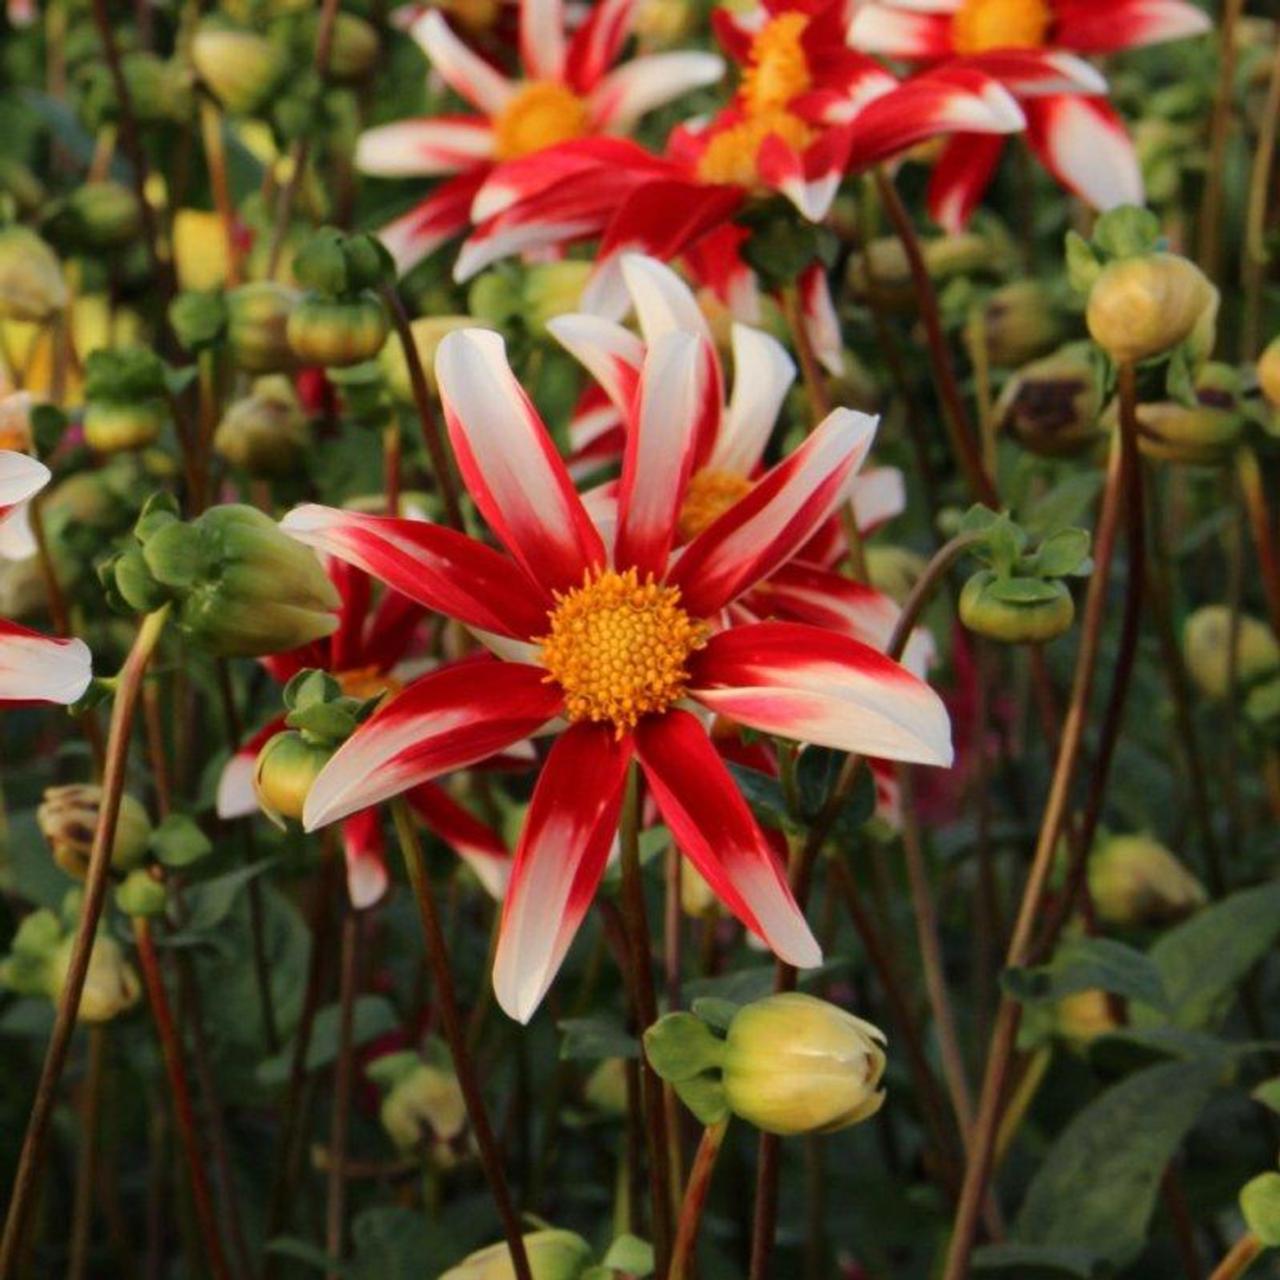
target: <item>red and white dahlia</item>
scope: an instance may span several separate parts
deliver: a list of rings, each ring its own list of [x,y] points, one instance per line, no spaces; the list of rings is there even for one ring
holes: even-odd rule
[[[693,467],[722,407],[710,345],[696,334],[671,332],[645,352],[617,498],[617,524],[607,538],[590,518],[545,427],[506,362],[500,335],[464,330],[443,340],[435,369],[453,449],[471,496],[506,554],[462,534],[430,524],[304,505],[288,515],[283,527],[321,550],[348,560],[412,598],[469,626],[494,655],[424,675],[372,717],[333,757],[310,791],[303,820],[312,829],[492,754],[522,738],[559,730],[535,789],[515,859],[495,961],[494,989],[505,1010],[524,1022],[537,1008],[588,908],[613,842],[629,765],[635,759],[678,846],[738,917],[790,963],[811,967],[821,955],[778,860],[707,736],[705,715],[723,715],[762,732],[890,758],[945,765],[951,760],[950,728],[940,700],[925,683],[868,646],[819,628],[780,622],[735,624],[728,607],[788,560],[843,501],[876,426],[867,416],[838,409],[789,457],[762,475],[749,492],[677,552],[677,527]]]
[[[916,63],[975,67],[1003,81],[1018,95],[1027,116],[1027,142],[1049,172],[1065,187],[1099,210],[1144,201],[1140,167],[1123,121],[1105,99],[1106,81],[1075,55],[1103,54],[1202,33],[1210,27],[1208,14],[1187,0],[870,0],[855,13],[848,33],[852,45],[865,51]],[[991,136],[963,131],[948,143],[933,175],[929,195],[930,213],[948,231],[964,226],[990,182],[1004,146]]]
[[[0,618],[0,702],[47,702],[70,705],[85,693],[91,679],[91,654],[82,640],[49,637]],[[9,521],[26,521],[25,504],[48,483],[51,474],[43,464],[20,452],[0,449],[0,531]]]
[[[565,140],[626,132],[641,116],[697,87],[717,82],[723,74],[723,61],[710,53],[682,51],[637,57],[620,66],[614,66],[630,31],[639,0],[601,0],[571,38],[566,35],[563,0],[521,0],[519,35],[520,80],[511,80],[467,45],[438,10],[427,11],[409,29],[442,79],[478,113],[396,121],[364,132],[357,143],[356,164],[365,173],[378,176],[448,176],[425,200],[381,230],[380,237],[404,272],[470,225],[472,198],[501,162],[530,158]]]

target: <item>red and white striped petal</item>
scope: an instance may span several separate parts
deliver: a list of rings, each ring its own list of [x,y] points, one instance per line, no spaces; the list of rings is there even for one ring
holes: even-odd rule
[[[693,51],[677,51],[633,58],[603,77],[591,92],[589,104],[596,127],[618,133],[626,133],[647,113],[672,101],[697,88],[719,83],[725,74],[725,63],[715,54]]]
[[[757,151],[756,166],[761,182],[785,195],[805,218],[812,222],[820,222],[826,217],[841,181],[849,153],[850,135],[847,126],[838,126],[828,130],[802,154],[776,134],[767,135]]]
[[[680,331],[701,335],[709,340],[711,335],[706,319],[688,285],[666,264],[654,257],[637,253],[626,253],[621,256],[620,269],[645,342],[652,345],[669,332]]]
[[[1097,69],[1083,59],[1061,49],[1001,49],[964,57],[963,64],[986,73],[1020,96],[1060,93],[1102,94],[1107,91],[1107,80]]]
[[[515,558],[545,590],[564,590],[580,585],[587,570],[604,562],[604,547],[581,503],[562,460],[531,401],[508,366],[502,336],[485,330],[464,330],[448,334],[441,344],[436,359],[436,376],[448,429],[462,476],[483,517]]]
[[[648,785],[680,851],[687,856],[723,903],[785,962],[804,969],[821,963],[821,952],[788,885],[785,872],[700,723],[691,713],[678,709],[641,721],[636,732],[636,748]]]
[[[928,191],[928,204],[930,215],[946,231],[955,234],[963,230],[988,187],[1005,147],[1005,139],[997,134],[957,133],[946,141],[931,176]]]
[[[341,831],[348,896],[351,907],[356,910],[364,910],[376,904],[385,894],[390,883],[386,861],[386,844],[379,811],[375,808],[369,808],[352,815],[343,821]]]
[[[51,473],[43,464],[23,453],[9,450],[0,450],[0,522],[4,521],[12,510],[38,493],[50,481]]]
[[[253,778],[257,756],[268,740],[286,728],[284,716],[272,720],[255,733],[229,758],[220,775],[215,800],[216,813],[221,820],[228,820],[255,815],[261,810],[253,783]]]
[[[496,900],[501,900],[505,894],[511,871],[512,859],[509,851],[498,834],[464,808],[442,787],[434,783],[424,783],[412,789],[406,797],[410,805],[426,825],[458,854],[475,875],[486,892]]]
[[[1099,98],[1064,95],[1026,99],[1028,143],[1057,180],[1094,208],[1103,211],[1119,206],[1144,203],[1144,187],[1139,163],[1125,125],[1109,103]]]
[[[815,262],[800,275],[799,286],[802,320],[815,354],[822,366],[835,378],[844,372],[844,349],[839,320],[830,290],[827,270],[821,262]]]
[[[353,512],[309,503],[290,511],[280,523],[283,530],[304,543],[355,566],[420,604],[476,628],[521,640],[540,633],[552,601],[547,591],[501,553],[469,537],[430,522]]]
[[[927,684],[868,645],[820,628],[787,622],[764,622],[734,627],[714,635],[690,661],[690,695],[713,711],[750,727],[797,741],[896,760],[947,766],[953,759],[949,718],[941,699]]]
[[[441,117],[397,121],[367,130],[359,136],[355,154],[356,167],[365,174],[387,177],[449,174],[492,160],[494,148],[493,132],[486,119],[468,116]]]
[[[566,44],[564,32],[565,18],[563,0],[519,0],[519,44],[521,61],[529,79],[559,81],[563,78],[565,68]]]
[[[494,991],[500,1005],[514,1019],[525,1024],[532,1017],[559,968],[600,882],[614,838],[633,746],[629,738],[618,741],[610,727],[581,721],[560,736],[543,766],[525,822],[504,904],[493,974]]]
[[[696,617],[712,616],[792,557],[839,503],[850,478],[865,458],[876,430],[876,418],[850,410],[837,408],[792,455],[766,473],[745,496],[687,545],[668,578],[682,589],[684,606]]]
[[[509,104],[517,91],[516,86],[490,64],[473,51],[452,30],[439,10],[431,9],[410,27],[410,34],[423,50],[434,68],[455,92],[488,117],[496,116]]]
[[[752,594],[751,605],[767,617],[781,617],[838,632],[881,651],[886,651],[901,611],[896,602],[880,591],[817,565],[795,561],[779,569]]]
[[[701,440],[717,427],[721,403],[719,383],[715,375],[715,352],[709,341],[697,333],[675,331],[666,333],[649,345],[642,373],[634,426],[628,431],[618,501],[618,530],[613,559],[618,568],[636,567],[642,575],[662,576],[675,535],[677,522]]]
[[[90,651],[81,639],[60,639],[46,636],[0,618],[0,702],[50,702],[62,705],[74,703],[86,692],[92,677]]]
[[[859,530],[865,533],[873,531],[882,524],[905,511],[906,499],[905,482],[901,471],[894,467],[873,467],[859,473],[852,482],[850,493]]]
[[[0,560],[17,561],[27,560],[38,553],[38,546],[32,525],[32,504],[28,500],[0,512]]]
[[[631,413],[645,353],[644,342],[624,326],[599,316],[580,313],[554,317],[547,325],[548,330],[587,370],[603,390],[618,413],[628,419]],[[575,450],[581,444],[575,441]]]
[[[1100,54],[1203,34],[1211,29],[1211,21],[1208,14],[1198,6],[1181,0],[1119,0],[1115,3],[1100,4],[1095,0],[1067,0],[1056,7],[1055,40],[1063,46],[1088,54]]]
[[[450,771],[476,763],[541,730],[562,708],[562,694],[546,681],[544,668],[486,658],[455,663],[422,676],[380,709],[343,744],[315,780],[304,807],[303,823],[309,831],[346,817]]]
[[[903,6],[891,6],[881,3],[869,3],[858,9],[850,25],[848,36],[850,46],[859,51],[910,61],[948,57],[954,54],[951,18],[946,16]]]
[[[620,460],[625,446],[625,418],[599,387],[593,384],[584,391],[575,408],[568,427],[570,450],[567,465],[576,482],[593,473]]]
[[[575,33],[569,47],[566,65],[566,75],[571,86],[579,93],[588,93],[615,61],[630,31],[639,0],[598,0],[591,8],[589,15]]]
[[[378,237],[394,259],[398,273],[403,275],[447,242],[462,234],[470,224],[470,209],[476,193],[489,171],[486,164],[442,182],[424,200],[377,232]]]
[[[718,434],[706,465],[712,470],[751,475],[759,464],[777,421],[779,411],[796,374],[795,366],[785,349],[775,338],[757,329],[735,323],[732,327],[733,387],[722,430]]]

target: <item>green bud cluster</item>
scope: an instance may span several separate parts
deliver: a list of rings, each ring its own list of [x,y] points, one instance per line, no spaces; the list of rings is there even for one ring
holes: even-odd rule
[[[341,367],[362,363],[375,357],[388,337],[389,323],[385,305],[375,290],[394,279],[394,263],[385,248],[372,235],[346,235],[332,228],[324,228],[303,245],[293,258],[293,274],[308,290],[288,317],[286,333],[292,353],[302,362]]]
[[[86,362],[84,429],[86,443],[97,452],[111,453],[142,448],[156,441],[169,419],[164,363],[152,351],[140,347],[128,347],[111,350],[103,349],[91,352]]]

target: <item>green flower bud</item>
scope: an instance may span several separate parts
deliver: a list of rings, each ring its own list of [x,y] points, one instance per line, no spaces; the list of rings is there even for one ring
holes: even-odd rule
[[[878,304],[897,310],[913,310],[915,306],[915,293],[907,254],[900,240],[894,235],[871,240],[849,260],[848,283],[859,297],[873,296]]]
[[[43,323],[67,306],[69,296],[59,260],[47,243],[28,228],[20,226],[10,226],[0,230],[0,317],[12,320]]]
[[[168,419],[167,405],[161,400],[146,400],[133,403],[124,403],[105,401],[91,401],[86,404],[83,416],[83,431],[86,444],[97,453],[106,454],[142,449],[154,443],[159,437]]]
[[[554,1229],[545,1229],[525,1235],[523,1239],[533,1280],[578,1280],[592,1263],[591,1247],[576,1233]],[[513,1280],[517,1274],[507,1244],[501,1243],[483,1249],[470,1255],[462,1262],[441,1275],[440,1280]]]
[[[1182,343],[1189,343],[1195,356],[1202,360],[1213,346],[1219,291],[1190,260],[1168,253],[1152,253],[1116,261],[1103,268],[1089,293],[1085,317],[1091,337],[1117,363],[1134,363],[1166,353]]]
[[[77,879],[85,879],[102,803],[102,789],[96,785],[71,784],[47,788],[36,813],[38,826],[50,846],[55,864]],[[128,793],[122,795],[111,854],[111,864],[117,871],[126,871],[140,864],[145,857],[152,829],[145,807]]]
[[[692,919],[716,919],[721,915],[720,900],[712,888],[690,860],[682,858],[680,866],[680,902],[682,911]]]
[[[613,1116],[624,1116],[627,1112],[626,1063],[623,1058],[610,1058],[602,1061],[589,1076],[584,1087],[584,1095],[587,1102],[597,1110]]]
[[[973,574],[962,590],[959,605],[959,616],[965,626],[977,634],[1007,643],[1043,643],[1064,633],[1071,625],[1074,618],[1074,601],[1063,581],[1026,578],[1002,578],[989,569]]]
[[[1050,290],[1040,281],[1024,280],[1001,286],[987,300],[982,311],[982,326],[989,359],[995,366],[1017,368],[1052,348],[1061,336],[1061,327],[1053,308]]]
[[[766,1132],[788,1135],[812,1132],[831,1132],[857,1123],[878,1112],[886,1096],[879,1086],[885,1069],[884,1036],[879,1029],[830,1003],[802,993],[790,992],[770,996],[740,1008],[729,1026],[722,1061],[722,1080],[725,1098],[731,1111]]]
[[[115,901],[120,910],[130,916],[154,917],[164,914],[166,903],[166,888],[162,880],[158,879],[145,868],[137,868],[128,874],[123,882],[115,890]]]
[[[1088,879],[1091,896],[1100,919],[1107,923],[1126,926],[1141,924],[1160,924],[1178,920],[1193,912],[1208,900],[1202,885],[1170,851],[1148,835],[1106,837],[1089,855]]]
[[[388,252],[376,238],[367,234],[347,235],[331,227],[325,227],[314,233],[296,253],[292,265],[294,277],[307,289],[324,297],[353,299],[390,281],[394,274],[394,264]]]
[[[1208,605],[1198,609],[1187,618],[1183,630],[1183,649],[1188,671],[1201,692],[1211,699],[1222,700],[1229,694],[1231,620],[1232,610],[1226,605]],[[1243,614],[1239,617],[1236,638],[1235,674],[1241,686],[1252,685],[1280,668],[1280,644],[1268,625],[1258,619]]]
[[[449,333],[468,328],[487,327],[473,316],[459,315],[434,315],[419,317],[411,322],[411,333],[428,386],[434,395],[437,391],[434,370],[435,356],[440,344]],[[393,333],[379,352],[378,362],[389,390],[401,403],[412,404],[414,399],[411,381],[403,345],[398,334]]]
[[[581,310],[581,297],[593,269],[593,264],[585,261],[565,260],[531,266],[525,274],[523,316],[528,329],[538,337],[545,337],[547,322],[559,316]]]
[[[288,320],[301,295],[296,289],[272,281],[259,281],[240,286],[226,295],[228,321],[227,338],[232,357],[240,368],[251,373],[288,372],[296,362],[287,337]]]
[[[135,193],[123,184],[112,181],[95,181],[80,187],[68,198],[66,211],[77,242],[89,249],[97,251],[120,248],[136,240],[142,227],[140,207]]]
[[[1173,400],[1139,404],[1136,409],[1139,448],[1147,456],[1180,464],[1211,465],[1228,460],[1243,429],[1245,420],[1239,405],[1237,372],[1229,366],[1218,363],[1206,363],[1195,378],[1196,405],[1187,405]],[[1118,404],[1113,403],[1106,415],[1106,422],[1113,430],[1118,424]]]
[[[21,919],[10,946],[10,952],[0,964],[0,985],[20,995],[46,997],[50,994],[52,961],[65,936],[60,916],[48,909],[39,909]]]
[[[927,560],[918,553],[905,548],[886,544],[876,544],[865,547],[865,557],[870,585],[889,596],[900,604],[904,603],[927,566]]]
[[[227,328],[228,318],[226,302],[222,294],[216,290],[206,291],[187,290],[177,296],[169,307],[169,321],[181,346],[189,352],[198,352],[212,348],[221,340]]]
[[[284,72],[287,62],[283,50],[271,40],[254,32],[226,27],[216,20],[203,21],[191,41],[191,59],[200,78],[226,110],[234,114],[251,114],[264,104]]]
[[[1273,408],[1280,409],[1280,336],[1276,336],[1268,345],[1258,359],[1257,370],[1259,385],[1266,400]]]
[[[383,1128],[399,1150],[409,1152],[428,1142],[435,1163],[447,1167],[456,1162],[456,1145],[466,1129],[467,1113],[460,1085],[452,1071],[423,1062],[414,1055],[415,1062],[401,1072],[382,1101],[379,1116]]]
[[[166,61],[149,52],[135,51],[122,57],[122,68],[136,119],[141,123],[182,122],[190,116],[194,103],[192,80],[189,70],[178,61]]]
[[[122,948],[113,938],[101,933],[93,944],[78,1012],[78,1020],[89,1023],[100,1023],[109,1021],[136,1005],[141,995],[141,983],[135,970],[126,960]],[[69,934],[51,958],[47,992],[50,1000],[58,1004],[65,983],[75,939]]]
[[[39,212],[46,199],[45,189],[40,180],[28,166],[12,156],[0,156],[0,192],[11,197],[20,215],[28,216]]]
[[[360,363],[377,355],[387,338],[389,323],[383,303],[375,294],[367,293],[353,299],[331,300],[312,294],[306,295],[291,313],[287,323],[288,343],[295,356],[304,363],[341,367]]]
[[[517,273],[511,267],[501,267],[478,276],[472,283],[468,291],[468,311],[483,323],[493,327],[500,328],[515,320],[519,316],[523,306],[522,284]]]
[[[374,68],[378,59],[380,44],[377,30],[368,22],[352,13],[341,11],[335,16],[329,60],[326,70],[331,79],[344,83],[364,79]]]
[[[1271,742],[1280,736],[1277,732],[1280,728],[1280,676],[1260,682],[1250,690],[1245,699],[1243,710],[1246,720],[1257,729]]]
[[[1048,356],[1025,365],[1005,386],[995,408],[995,418],[1000,429],[1012,435],[1031,452],[1047,456],[1070,455],[1089,448],[1101,436],[1100,419],[1102,403],[1098,380],[1086,354],[1084,344],[1072,344]]]
[[[289,475],[296,469],[309,437],[308,425],[296,396],[285,378],[263,378],[256,384],[251,395],[234,402],[228,407],[214,435],[212,448],[230,463],[256,477],[277,477]]]
[[[264,813],[282,827],[286,819],[300,820],[307,796],[313,783],[332,755],[332,749],[309,742],[299,731],[287,730],[273,736],[261,749],[256,760],[253,781],[255,793]]]
[[[1055,1007],[1055,1031],[1074,1048],[1082,1050],[1098,1037],[1114,1031],[1120,1026],[1112,1007],[1112,1001],[1106,992],[1097,988],[1090,988],[1062,998]]]

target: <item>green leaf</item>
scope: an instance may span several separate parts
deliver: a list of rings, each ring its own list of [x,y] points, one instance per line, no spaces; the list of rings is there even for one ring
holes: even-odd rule
[[[1280,1247],[1280,1173],[1272,1171],[1261,1174],[1253,1179],[1242,1188],[1239,1199],[1243,1215],[1250,1229],[1264,1245],[1270,1248]]]
[[[603,1259],[603,1266],[616,1271],[622,1271],[637,1277],[646,1277],[654,1271],[655,1261],[653,1247],[646,1241],[634,1235],[624,1234],[613,1241]]]
[[[1065,256],[1068,279],[1073,290],[1078,293],[1084,295],[1088,293],[1101,270],[1101,266],[1093,249],[1086,240],[1075,231],[1068,231],[1065,240]]]
[[[149,843],[151,851],[159,861],[167,867],[178,868],[187,866],[207,856],[213,849],[213,844],[192,818],[182,814],[170,814],[153,830]]]
[[[626,1030],[620,1019],[603,1015],[564,1019],[557,1024],[564,1036],[559,1055],[563,1060],[580,1059],[639,1058],[640,1042]]]
[[[682,1081],[719,1067],[723,1056],[723,1044],[696,1015],[685,1012],[675,1012],[663,1016],[644,1033],[643,1039],[646,1058],[659,1076],[671,1083]]]
[[[53,862],[46,843],[38,828],[34,809],[10,815],[7,831],[0,833],[0,865],[5,886],[22,899],[34,905],[58,911],[68,891],[77,883]]]
[[[1220,1083],[1224,1061],[1217,1057],[1159,1064],[1139,1072],[1107,1090],[1075,1116],[1055,1142],[1033,1178],[1011,1234],[1013,1241],[1024,1245],[1061,1246],[1095,1252],[1117,1266],[1126,1265],[1142,1250],[1163,1171]]]
[[[1102,1274],[1102,1260],[1087,1250],[1063,1246],[1028,1246],[1012,1244],[995,1244],[976,1249],[972,1257],[972,1270],[977,1273],[1010,1271],[1015,1273],[1015,1280],[1036,1280],[1040,1277],[1075,1277],[1079,1280],[1092,1280]]]
[[[729,761],[728,768],[752,810],[766,825],[777,828],[784,828],[790,824],[788,809],[781,785],[777,780],[761,772]]]
[[[1274,1112],[1280,1113],[1280,1076],[1276,1076],[1261,1083],[1253,1089],[1251,1095],[1254,1099]]]
[[[1012,969],[1002,974],[1002,984],[1008,993],[1023,1003],[1051,1002],[1088,989],[1099,989],[1161,1009],[1168,1009],[1168,1003],[1159,969],[1147,955],[1122,943],[1107,938],[1081,938],[1071,940],[1060,946],[1048,964],[1034,968]]]
[[[1236,985],[1271,948],[1280,932],[1280,882],[1273,882],[1257,888],[1238,892],[1204,909],[1184,923],[1164,934],[1148,953],[1160,972],[1173,1011],[1172,1020],[1180,1027],[1192,1029],[1214,1026],[1225,1012]],[[1140,1026],[1160,1019],[1158,1012],[1140,1007],[1132,1011],[1133,1021]]]
[[[356,1047],[365,1044],[395,1029],[399,1024],[399,1019],[389,1001],[381,996],[366,995],[358,998],[353,1008],[352,1042]],[[340,1006],[331,1003],[316,1013],[305,1062],[306,1071],[314,1071],[329,1064],[337,1058],[340,1017]],[[292,1067],[293,1047],[292,1041],[278,1053],[260,1063],[255,1073],[258,1082],[265,1086],[279,1085],[288,1081]]]
[[[829,796],[836,785],[847,757],[844,753],[827,748],[809,747],[799,754],[797,765],[797,784],[802,811],[806,820],[812,822],[823,812]],[[832,825],[831,834],[835,840],[847,840],[855,836],[874,812],[876,799],[874,781],[868,768],[862,767],[858,771],[849,795]]]
[[[1053,602],[1061,596],[1062,588],[1056,583],[1046,582],[1036,578],[1020,577],[997,577],[986,586],[986,594],[1000,601],[1017,605],[1030,605]]]
[[[307,1241],[291,1236],[282,1236],[270,1240],[266,1246],[268,1252],[295,1260],[314,1268],[322,1274],[335,1274],[345,1280],[353,1280],[358,1274],[354,1263],[334,1263],[325,1250]]]
[[[714,1030],[726,1031],[741,1006],[735,1002],[714,997],[705,997],[692,1000],[691,1007],[693,1014]]]
[[[1051,535],[1042,542],[1033,559],[1034,571],[1045,577],[1059,578],[1076,574],[1089,556],[1091,539],[1089,533],[1080,528],[1065,528]]]
[[[251,880],[265,872],[277,859],[269,858],[195,884],[188,887],[184,896],[189,915],[184,927],[161,941],[166,945],[182,945],[215,928],[231,911],[239,895]]]
[[[1092,239],[1095,246],[1109,257],[1122,258],[1151,252],[1159,245],[1161,234],[1159,218],[1149,210],[1140,206],[1128,205],[1118,207],[1101,214],[1094,226]]]

